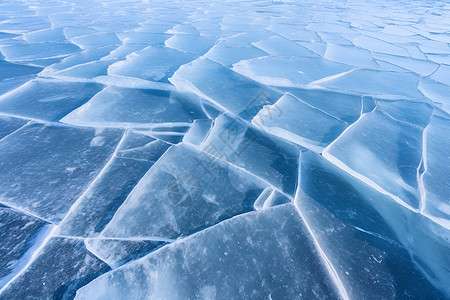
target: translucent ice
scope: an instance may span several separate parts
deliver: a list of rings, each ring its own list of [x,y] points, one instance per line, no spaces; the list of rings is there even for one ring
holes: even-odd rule
[[[419,190],[417,174],[422,157],[422,142],[423,128],[413,126],[404,123],[378,109],[362,116],[360,120],[350,127],[324,151],[324,156],[353,175],[383,192],[389,194],[397,201],[416,211],[420,208]],[[423,106],[422,114],[430,113],[429,108]],[[406,105],[414,106],[413,102]]]
[[[281,94],[273,89],[266,87],[223,66],[208,59],[200,58],[189,64],[182,66],[174,75],[171,80],[178,89],[185,90],[190,90],[204,97],[224,109],[248,119],[266,104],[274,103]]]
[[[84,104],[92,97],[102,89],[101,85],[93,83],[65,82],[38,79],[27,83],[6,95],[0,97],[0,112],[9,114],[16,115],[47,121],[57,121],[73,110]]]
[[[316,108],[289,94],[287,94],[282,97],[274,104],[270,106],[265,106],[255,117],[251,122],[257,126],[260,126],[269,132],[284,138],[300,145],[320,152],[322,148],[330,143],[344,131],[348,124]]]
[[[54,222],[59,222],[95,176],[102,168],[114,150],[122,135],[122,130],[101,130],[73,128],[62,125],[46,125],[33,123],[22,128],[0,141],[0,162],[2,166],[0,173],[2,180],[0,184],[0,201]]]
[[[72,112],[62,119],[62,122],[72,124],[93,126],[124,127],[150,127],[154,124],[183,123],[191,123],[195,118],[204,117],[198,99],[161,90],[153,90],[112,87],[108,87],[97,94],[84,105]]]
[[[233,117],[228,114],[224,114],[215,119],[214,126],[206,138],[200,146],[202,150],[218,158],[229,162],[265,180],[274,186],[282,190],[291,195],[294,193],[295,185],[297,174],[296,170],[298,163],[299,150],[297,146],[278,137],[270,137],[261,124],[254,124],[257,126],[249,126],[240,119]],[[279,112],[272,113],[275,115]]]
[[[172,1],[156,0],[116,1],[2,0],[0,4],[0,299],[237,299],[450,299],[450,186],[449,141],[450,119],[450,5],[445,1],[318,0]]]
[[[74,239],[67,239],[55,237],[49,240],[39,254],[20,274],[13,282],[3,288],[2,297],[22,299],[33,297],[52,299],[70,299],[74,297],[77,289],[84,285],[96,277],[110,270],[108,266],[94,255],[86,250],[82,241]]]
[[[78,291],[76,299],[120,299],[124,297],[137,298],[190,298],[200,297],[205,299],[224,298],[232,298],[239,293],[243,297],[266,298],[270,296],[274,298],[294,298],[300,295],[307,297],[337,297],[337,293],[321,262],[319,255],[308,236],[305,226],[292,205],[288,204],[260,212],[247,214],[228,220],[202,232],[167,246],[141,259],[102,276]],[[290,263],[284,264],[287,259]]]
[[[113,237],[145,237],[176,238],[182,235],[187,235],[240,213],[250,211],[255,200],[264,188],[264,182],[226,163],[219,159],[184,145],[177,145],[170,148],[146,174],[116,213],[111,221],[102,232],[102,236]],[[143,222],[147,226],[142,226]]]

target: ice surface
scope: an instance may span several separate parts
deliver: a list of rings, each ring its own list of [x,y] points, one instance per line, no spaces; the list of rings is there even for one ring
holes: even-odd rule
[[[446,172],[446,167],[450,166],[450,158],[449,153],[450,149],[449,128],[448,118],[444,118],[437,114],[432,117],[428,125],[425,129],[425,143],[424,147],[425,151],[423,161],[424,172],[422,176],[423,184],[424,185],[422,191],[425,202],[422,209],[428,214],[439,219],[449,227],[450,205],[448,198],[448,175]]]
[[[86,248],[113,268],[116,268],[130,261],[137,259],[166,244],[164,241],[140,240],[131,240],[109,239],[94,238],[90,239],[85,239]]]
[[[5,57],[8,61],[17,62],[24,62],[37,60],[42,59],[46,59],[62,57],[78,52],[81,49],[75,45],[70,43],[43,42],[45,43],[21,43],[17,45],[13,45],[1,46],[0,50]]]
[[[350,124],[357,120],[360,116],[362,112],[370,111],[375,108],[375,101],[370,97],[365,97],[361,100],[361,96],[335,92],[326,90],[316,89],[285,88],[283,89],[313,107],[347,123]]]
[[[19,271],[27,262],[29,260],[34,246],[39,243],[39,239],[41,236],[45,236],[49,228],[48,223],[37,218],[18,212],[11,208],[0,206],[0,216],[1,220],[0,227],[0,237],[2,242],[2,246],[0,249],[0,288],[2,288],[12,277],[16,275]]]
[[[77,292],[77,299],[96,299],[149,298],[162,299],[166,298],[181,299],[192,299],[198,297],[202,299],[231,298],[238,294],[243,297],[267,298],[269,296],[276,298],[316,297],[333,298],[337,297],[335,288],[321,263],[319,255],[308,235],[305,226],[292,205],[288,204],[256,213],[246,214],[221,223],[211,228],[161,249],[139,260],[124,266],[97,279]],[[285,259],[291,263],[285,264]]]
[[[189,144],[196,145],[200,145],[203,141],[211,129],[213,122],[211,119],[198,119],[193,122],[193,123],[189,130],[185,135],[183,139],[183,142]]]
[[[321,87],[338,90],[345,92],[352,92],[365,95],[374,95],[382,97],[399,99],[406,98],[423,98],[422,94],[417,89],[417,85],[419,80],[418,76],[412,73],[398,72],[384,72],[382,76],[378,76],[379,71],[366,69],[358,69],[327,80],[317,82],[313,85]]]
[[[422,142],[423,128],[418,128],[404,123],[385,113],[380,108],[364,115],[328,147],[324,152],[325,157],[336,164],[346,169],[351,173],[384,192],[390,194],[394,199],[415,210],[419,210],[420,204],[417,173],[422,157]],[[430,113],[426,106],[422,114]],[[413,106],[412,102],[406,104]]]
[[[450,158],[450,4],[445,1],[316,0],[174,1],[151,0],[128,1],[1,0],[0,5],[0,299],[239,299],[450,299]]]
[[[3,288],[2,297],[9,299],[13,298],[20,299],[35,297],[46,299],[69,299],[73,298],[78,288],[110,269],[108,265],[86,250],[82,241],[74,239],[69,239],[54,237],[47,242],[39,254],[13,282]]]
[[[261,58],[244,61],[234,65],[233,70],[251,78],[264,84],[278,86],[304,86],[320,79],[340,74],[351,70],[351,67],[343,64],[333,62],[317,57],[287,57],[270,56]]]
[[[228,45],[228,43],[223,40],[217,42],[205,55],[205,57],[222,64],[230,67],[234,64],[244,59],[250,59],[255,58],[262,57],[267,55],[267,53],[253,46],[249,45]]]
[[[111,65],[108,69],[108,74],[113,75],[128,76],[151,81],[164,82],[168,83],[168,78],[182,65],[194,60],[195,56],[166,47],[149,47],[140,51],[129,54],[125,61],[121,61]],[[154,64],[158,61],[157,65]]]
[[[83,129],[58,125],[47,125],[36,123],[31,123],[0,141],[0,162],[2,166],[0,173],[2,180],[0,184],[0,201],[22,209],[26,211],[53,222],[59,222],[71,206],[83,192],[90,182],[103,167],[114,150],[122,135],[122,130],[96,130],[89,128]]]
[[[291,195],[294,193],[297,171],[299,151],[298,147],[291,143],[279,138],[268,138],[268,133],[258,127],[247,125],[240,119],[227,114],[224,114],[216,118],[214,126],[206,138],[200,146],[202,150],[212,155],[239,167],[265,180],[274,186],[282,190]]]
[[[19,129],[23,126],[28,123],[28,121],[24,119],[15,118],[6,116],[1,116],[0,114],[0,140],[17,130]]]
[[[264,86],[221,65],[208,59],[200,58],[189,64],[182,66],[174,75],[171,80],[177,88],[184,90],[189,90],[202,96],[224,109],[242,117],[249,119],[261,109],[263,105],[274,103],[282,94],[268,87]]]
[[[152,167],[142,179],[113,217],[110,223],[106,226],[101,235],[109,237],[143,237],[176,238],[182,235],[187,235],[231,217],[234,215],[252,210],[252,205],[264,188],[264,182],[228,164],[217,158],[185,145],[176,145],[169,149]],[[142,226],[143,222],[147,226]]]
[[[176,34],[171,37],[165,41],[165,46],[181,51],[194,54],[199,56],[205,53],[214,45],[215,41],[213,38],[209,37],[198,36],[194,36],[183,34]]]
[[[371,68],[369,67],[375,68],[376,64],[371,54],[368,50],[357,48],[356,47],[328,44],[327,49],[324,55],[325,58],[331,61],[352,65],[358,67],[364,67]]]
[[[316,55],[315,53],[300,45],[290,40],[277,35],[274,35],[269,38],[255,42],[254,41],[253,45],[261,49],[271,55],[278,56],[296,56],[315,57]]]
[[[88,103],[73,111],[61,120],[63,123],[91,126],[126,127],[150,127],[154,124],[181,123],[190,123],[197,118],[205,118],[197,98],[178,94],[162,90],[154,90],[111,87],[107,87],[90,99]]]
[[[128,195],[147,171],[169,147],[170,145],[142,134],[128,132],[122,141],[114,156],[102,173],[83,195],[65,217],[59,228],[59,234],[70,236],[94,236],[101,232],[113,217],[116,211],[125,200]]]
[[[345,129],[348,125],[343,121],[338,119],[318,109],[307,104],[300,99],[295,97],[290,94],[286,94],[274,104],[270,106],[265,106],[255,117],[252,121],[254,125],[259,126],[271,133],[284,138],[307,148],[310,148],[316,151],[320,151],[339,136]]]
[[[336,271],[351,299],[363,299],[395,298],[399,295],[407,295],[412,298],[442,298],[443,294],[428,283],[421,271],[415,264],[414,260],[425,260],[426,276],[438,276],[445,286],[449,281],[444,272],[439,275],[432,272],[439,269],[431,257],[427,257],[426,251],[444,260],[449,256],[445,252],[447,232],[441,237],[436,239],[436,244],[425,247],[413,244],[427,241],[426,233],[431,231],[424,219],[413,217],[401,211],[401,207],[387,197],[370,188],[356,179],[350,179],[344,173],[311,152],[303,152],[299,188],[295,202],[309,224],[315,237],[332,264],[336,267]],[[407,230],[398,225],[398,217],[407,219],[412,217],[415,221],[406,221]],[[415,241],[405,240],[405,234],[414,236]],[[400,263],[403,268],[397,268]]]
[[[28,82],[15,90],[7,94],[0,97],[0,113],[3,113],[47,121],[57,121],[73,110],[84,104],[92,97],[102,89],[101,85],[93,83],[65,82],[38,79]]]

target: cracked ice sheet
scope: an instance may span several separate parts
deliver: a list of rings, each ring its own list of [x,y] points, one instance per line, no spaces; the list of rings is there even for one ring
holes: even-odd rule
[[[299,186],[295,200],[295,204],[303,214],[323,250],[334,266],[347,292],[350,299],[366,299],[395,298],[399,295],[407,295],[412,298],[425,298],[430,297],[439,299],[445,296],[428,282],[425,276],[442,289],[448,290],[449,279],[447,275],[446,267],[436,262],[448,259],[448,231],[442,230],[427,218],[417,215],[394,202],[387,196],[383,195],[329,163],[321,156],[305,150],[301,157],[301,167],[299,177]]]
[[[77,290],[78,289],[100,275],[110,270],[109,266],[88,251],[85,247],[83,241],[72,239],[68,239],[57,237],[53,237],[46,242],[41,251],[19,275],[15,280],[3,288],[1,296],[10,299],[28,299],[36,297],[42,299],[73,299]]]
[[[188,235],[239,214],[253,210],[253,204],[266,185],[263,181],[228,164],[217,158],[188,146],[180,144],[171,147],[150,169],[115,214],[111,221],[102,232],[100,236],[109,237],[152,237],[165,239]]]
[[[140,258],[146,255],[171,241],[164,241],[140,239],[115,239],[89,238],[85,240],[86,248],[93,253],[112,268],[117,268],[126,263]]]
[[[446,228],[450,228],[450,204],[448,200],[448,184],[450,180],[450,154],[449,156],[450,142],[448,132],[450,132],[449,123],[449,119],[438,113],[436,113],[431,119],[424,133],[425,150],[424,157],[423,190],[425,201],[423,209],[426,214],[438,219],[440,223],[446,224]]]
[[[286,57],[268,56],[264,57],[240,62],[233,66],[233,70],[239,73],[249,77],[263,84],[276,86],[301,87],[323,78],[329,77],[350,71],[352,67],[344,64],[328,61],[318,57]]]
[[[254,126],[250,126],[240,119],[227,114],[223,114],[215,119],[214,126],[204,140],[200,145],[200,149],[208,153],[232,164],[268,182],[268,183],[290,195],[294,194],[297,175],[297,171],[299,151],[298,147],[292,143],[285,141],[280,138],[271,136],[261,128]]]
[[[385,109],[381,106],[372,112],[365,114],[328,147],[323,153],[325,157],[351,174],[382,192],[391,196],[394,200],[415,211],[419,211],[423,205],[419,192],[419,178],[420,172],[419,168],[422,158],[423,140],[423,131],[432,113],[432,108],[427,104],[403,101],[399,108],[394,106],[398,103],[394,102],[392,109],[389,102],[385,103]],[[422,124],[414,125],[408,122],[415,119],[415,113],[423,116]]]
[[[37,77],[50,77],[75,88],[70,92],[54,85],[41,85],[8,101],[8,114],[48,120],[56,126],[61,115],[71,113],[93,96],[85,95],[87,82],[96,82],[112,88],[133,88],[140,92],[124,92],[121,102],[106,94],[99,105],[93,101],[85,126],[133,127],[132,134],[141,138],[123,139],[119,147],[99,150],[107,158],[87,163],[94,171],[81,174],[78,184],[83,196],[64,201],[71,208],[61,226],[71,238],[83,253],[87,250],[114,268],[143,256],[167,243],[174,243],[152,254],[179,245],[181,241],[151,237],[111,238],[98,236],[142,176],[168,146],[181,141],[220,157],[245,176],[255,176],[264,181],[259,192],[249,201],[248,209],[266,211],[275,205],[291,202],[296,186],[299,153],[285,141],[248,123],[256,114],[277,116],[269,108],[287,92],[306,103],[289,121],[282,124],[301,135],[308,133],[291,124],[305,119],[311,109],[318,113],[306,123],[316,130],[332,118],[349,126],[365,113],[355,127],[375,108],[388,118],[381,134],[369,129],[380,125],[372,119],[367,122],[368,136],[364,138],[365,145],[381,159],[391,160],[385,167],[414,183],[414,167],[421,213],[417,214],[345,173],[319,156],[308,152],[302,154],[300,188],[295,204],[309,225],[307,235],[327,257],[318,267],[327,266],[343,298],[395,298],[448,298],[448,230],[448,168],[447,140],[448,114],[449,92],[448,74],[450,7],[445,2],[403,1],[384,3],[361,1],[247,1],[240,3],[221,1],[134,1],[22,2],[4,0],[0,4],[0,69],[0,94],[7,93]],[[57,265],[58,275],[47,277],[57,259],[28,266],[7,294],[7,298],[73,298],[76,289],[101,273],[97,273],[81,282],[62,275],[72,273],[73,261]],[[259,269],[264,275],[253,296],[278,298],[314,297],[305,293],[283,294],[285,283],[273,283],[271,269],[262,264],[269,254],[265,253],[256,258],[255,268],[242,273],[248,276],[232,282],[236,267],[222,276],[228,280],[192,289],[192,297],[221,298],[219,288],[225,284],[234,292]],[[59,136],[52,139],[43,134],[28,143],[19,142],[17,147],[3,146],[0,161],[8,150],[23,155],[33,154],[33,166],[44,160],[33,176],[48,179],[51,172],[64,177],[46,150],[22,150],[32,143],[50,143],[49,148],[58,146]],[[232,71],[232,66],[260,60],[272,60],[265,73],[278,76],[278,84],[272,77],[269,86],[293,81],[311,83],[306,89],[277,87],[277,91]],[[182,101],[166,96],[156,112],[142,90],[173,90],[188,87],[202,98]],[[7,141],[28,127],[29,120],[1,115],[0,134]],[[34,250],[54,251],[58,248],[39,247],[48,232],[44,231],[18,252],[20,257],[9,277],[26,264]],[[412,150],[396,152],[379,139],[394,140],[397,133]],[[62,185],[55,188],[53,201],[73,192],[74,187]],[[85,148],[58,156],[61,166],[78,156]],[[279,256],[276,267],[289,267],[290,259],[302,263],[296,256]],[[117,66],[129,64],[122,75],[108,74],[108,66]],[[245,121],[235,128],[229,127],[223,112],[233,121],[239,114]],[[227,245],[235,248],[232,258],[238,262],[244,250],[230,240]],[[30,241],[25,229],[6,233],[24,238],[18,244]],[[267,225],[260,240],[273,239],[274,229]],[[174,50],[158,55],[143,55],[150,48]],[[61,101],[41,102],[52,89]],[[22,180],[22,167],[3,190]],[[17,216],[32,212],[16,206],[9,209]],[[195,242],[189,248],[198,256],[204,255]],[[423,105],[403,104],[404,99],[427,102]],[[332,65],[346,65],[345,71],[334,73]],[[180,170],[189,165],[181,157],[176,160]],[[235,231],[227,229],[222,236],[242,233],[240,228]],[[303,268],[295,268],[295,277],[305,276]],[[297,216],[283,213],[282,222]],[[410,164],[405,162],[411,153],[416,153]],[[214,264],[213,256],[206,256],[206,263]],[[214,276],[192,275],[200,280]],[[242,215],[212,226],[240,219]],[[185,61],[174,61],[181,56],[190,57]],[[173,75],[176,88],[168,82]],[[383,169],[374,164],[373,173]],[[440,295],[430,283],[445,293]],[[228,298],[235,298],[238,292],[230,293]],[[140,55],[134,64],[130,57]],[[229,146],[240,149],[236,155]],[[93,267],[99,260],[88,260]],[[180,80],[174,72],[187,77]],[[238,137],[230,130],[238,128]],[[386,149],[377,152],[378,144]],[[336,298],[336,293],[323,292]],[[365,128],[358,131],[363,137]],[[253,133],[259,138],[253,142]]]
[[[0,163],[2,167],[0,171],[0,202],[16,207],[44,219],[57,223],[63,218],[71,206],[84,191],[92,180],[103,167],[113,152],[122,135],[122,130],[81,128],[47,124],[31,123],[0,141]]]
[[[132,53],[127,56],[126,60],[115,63],[108,68],[108,75],[114,75],[133,77],[150,81],[169,83],[168,78],[181,66],[195,59],[194,55],[166,47],[149,47],[140,51]],[[158,61],[157,65],[155,65],[155,61]]]
[[[274,104],[270,106],[266,106],[253,118],[252,123],[275,135],[283,138],[315,151],[321,152],[323,148],[333,141],[344,131],[347,126],[345,122],[325,113],[311,106],[299,99],[289,94],[286,94]]]
[[[402,99],[403,98],[423,99],[424,98],[417,88],[419,78],[415,73],[395,72],[390,72],[366,69],[357,69],[333,78],[328,78],[325,80],[312,83],[312,87],[320,87],[328,89],[337,90],[344,92],[351,92],[366,95],[378,96],[384,98]]]
[[[128,195],[137,184],[142,177],[148,170],[170,146],[168,144],[145,135],[132,132],[127,132],[113,157],[97,179],[70,210],[61,223],[57,234],[68,236],[80,236],[84,237],[95,236],[99,234],[109,222],[113,218],[114,214],[124,201]]]
[[[50,228],[49,223],[29,215],[20,213],[13,209],[6,207],[0,205],[0,238],[2,242],[2,246],[0,249],[0,289],[20,271],[26,264],[30,258],[34,249],[48,233]]]
[[[270,88],[260,84],[221,65],[208,59],[201,58],[179,68],[170,80],[179,90],[194,92],[224,109],[242,117],[249,119],[261,109],[263,105],[274,103],[282,94]],[[245,94],[245,98],[241,97]]]
[[[61,81],[36,79],[25,84],[13,91],[0,97],[0,113],[26,117],[39,120],[48,121],[58,121],[72,111],[85,103],[102,89],[101,85],[93,83],[67,82]]]
[[[174,123],[187,124],[191,123],[195,119],[206,118],[200,106],[200,101],[196,96],[183,94],[161,90],[155,90],[124,88],[109,86],[98,93],[84,105],[65,116],[61,121],[68,124],[88,126],[119,127],[130,127],[141,128],[152,127],[155,125],[169,125]]]
[[[310,240],[306,229],[295,208],[290,203],[263,211],[246,214],[227,220],[190,237],[178,241],[136,261],[128,264],[95,280],[78,291],[76,299],[123,299],[123,297],[141,299],[145,298],[166,299],[193,299],[198,297],[206,299],[222,298],[227,299],[233,298],[238,294],[245,298],[255,298],[292,299],[303,298],[336,298],[337,293],[320,260],[320,256]]]

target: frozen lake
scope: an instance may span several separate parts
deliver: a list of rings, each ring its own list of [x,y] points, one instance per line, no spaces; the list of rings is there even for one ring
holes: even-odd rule
[[[2,0],[0,4],[0,299],[434,299],[450,299],[450,3],[445,1],[319,0],[290,1],[122,0]]]

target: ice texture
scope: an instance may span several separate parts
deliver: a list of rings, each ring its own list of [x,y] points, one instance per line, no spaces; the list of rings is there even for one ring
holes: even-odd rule
[[[95,130],[91,128],[83,128],[69,127],[57,124],[48,124],[32,123],[22,127],[2,140],[0,144],[0,175],[2,179],[0,183],[0,198],[2,203],[16,207],[33,214],[43,219],[58,223],[68,211],[71,206],[100,171],[108,160],[116,147],[122,135],[122,130]]]
[[[265,184],[261,180],[230,165],[218,158],[185,145],[177,145],[171,147],[145,175],[117,212],[100,235],[110,237],[156,237],[162,239],[173,239],[183,235],[188,235],[203,228],[207,227],[238,214],[252,210],[252,206],[258,196],[264,188]]]
[[[450,299],[450,4],[444,0],[385,1],[377,0],[247,0],[243,1],[81,0],[1,0],[0,5],[0,299],[345,299]]]
[[[167,246],[145,257],[99,278],[78,291],[76,299],[91,299],[154,298],[193,299],[199,297],[204,299],[223,298],[232,298],[238,294],[245,298],[253,297],[260,298],[272,297],[281,298],[311,297],[332,298],[337,297],[337,293],[320,260],[319,255],[308,235],[306,228],[292,204],[287,204],[257,213],[250,213],[228,220],[185,239]],[[271,274],[268,281],[267,273]],[[284,263],[287,258],[289,264]],[[240,284],[233,284],[236,280]]]

